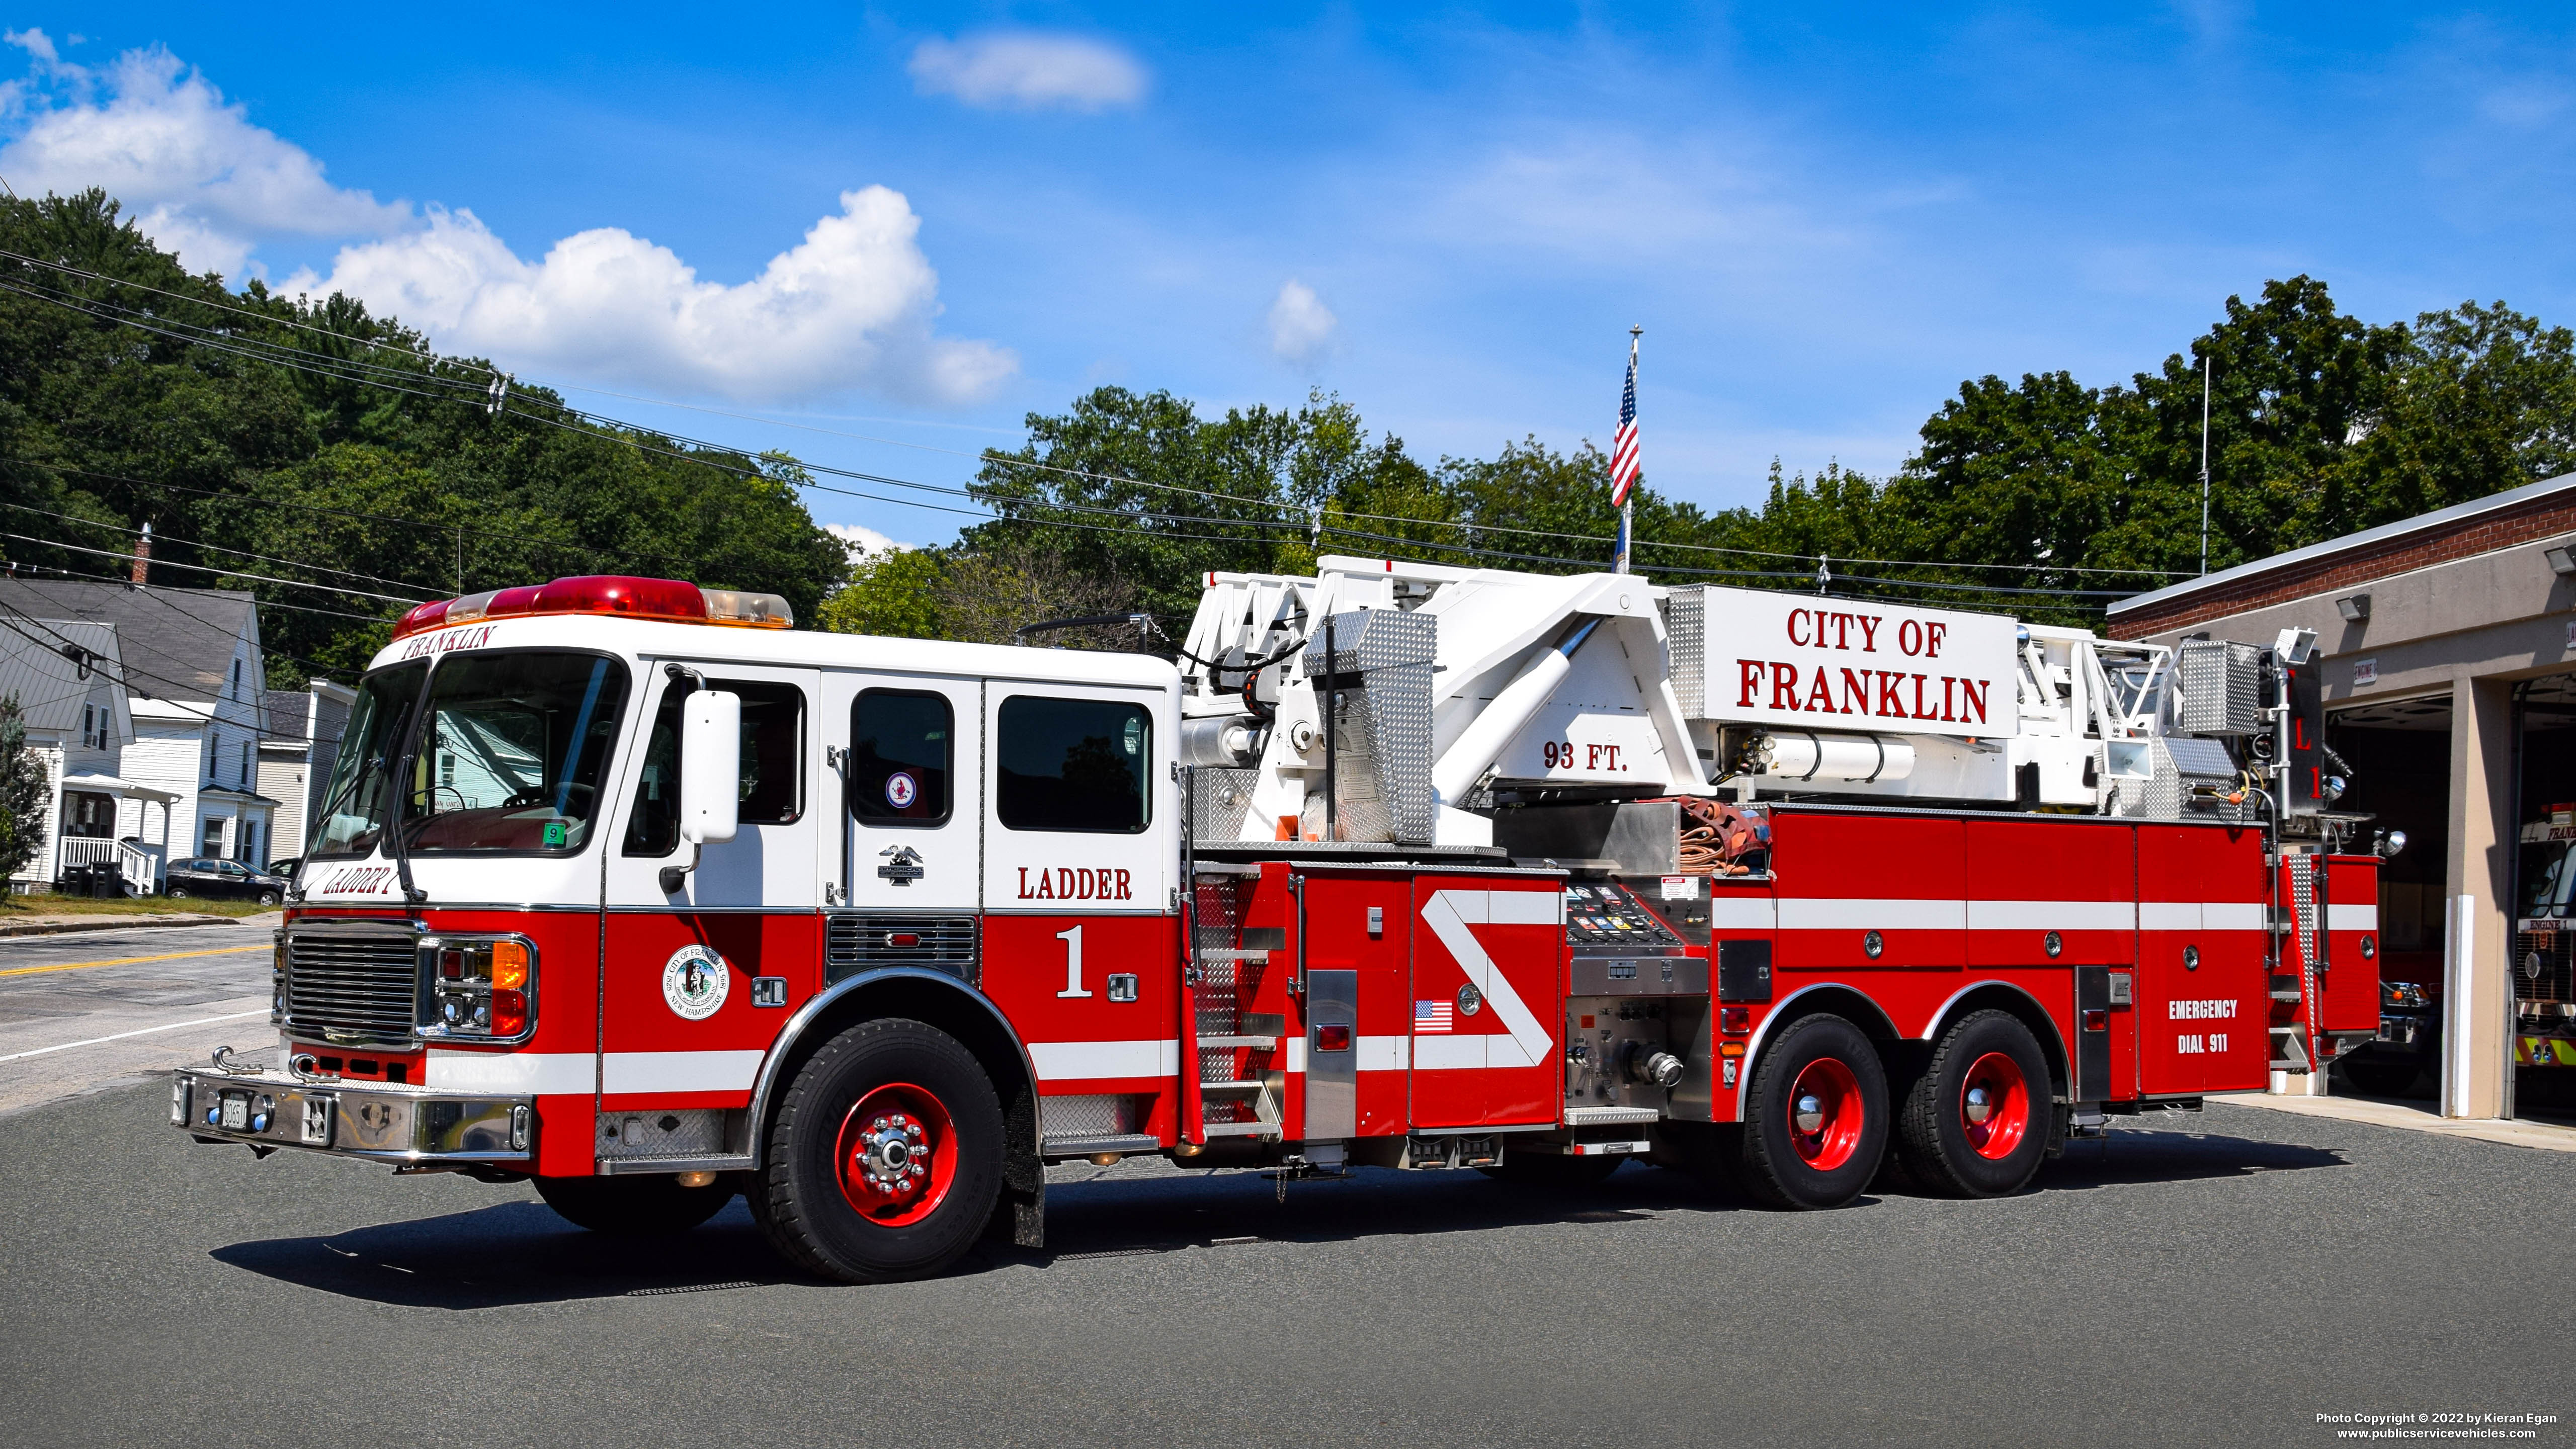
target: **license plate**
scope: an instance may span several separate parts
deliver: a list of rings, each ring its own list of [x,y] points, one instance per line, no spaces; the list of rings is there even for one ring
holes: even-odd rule
[[[225,1130],[248,1131],[251,1112],[250,1098],[246,1093],[227,1092],[222,1095],[220,1124]]]

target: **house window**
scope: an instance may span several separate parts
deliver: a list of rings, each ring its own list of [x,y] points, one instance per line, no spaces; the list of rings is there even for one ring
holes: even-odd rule
[[[245,820],[242,825],[237,845],[236,858],[255,867],[260,864],[257,849],[260,828],[256,823]]]
[[[239,765],[241,785],[247,790],[252,784],[252,766],[253,742],[246,739],[241,743]]]
[[[237,657],[233,662],[231,674],[231,694],[236,698],[240,697],[241,689],[242,663]]]
[[[203,823],[201,841],[201,855],[212,858],[222,857],[226,823],[226,817],[207,817]]]

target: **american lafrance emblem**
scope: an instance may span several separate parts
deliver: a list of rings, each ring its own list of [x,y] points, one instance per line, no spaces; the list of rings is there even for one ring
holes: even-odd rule
[[[675,1014],[690,1021],[704,1020],[717,1012],[728,998],[730,971],[722,956],[705,945],[691,944],[675,952],[665,965],[662,984],[666,1003]]]
[[[925,869],[922,856],[911,845],[899,844],[890,846],[879,852],[888,862],[877,869],[878,876],[899,886],[908,886],[925,875]]]

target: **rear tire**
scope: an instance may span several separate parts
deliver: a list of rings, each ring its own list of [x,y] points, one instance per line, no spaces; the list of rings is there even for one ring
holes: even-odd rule
[[[1887,1088],[1883,1065],[1869,1039],[1847,1019],[1822,1014],[1797,1019],[1763,1053],[1745,1098],[1738,1187],[1757,1202],[1784,1209],[1824,1209],[1844,1206],[1862,1194],[1877,1174],[1888,1140]]]
[[[1961,1019],[1945,1035],[1909,1091],[1898,1121],[1897,1150],[1908,1175],[1925,1190],[1948,1196],[1979,1198],[2008,1195],[2025,1188],[2045,1157],[2050,1076],[2037,1041],[2019,1019],[2003,1011],[1985,1009]]]
[[[976,1058],[949,1035],[917,1020],[889,1019],[861,1023],[829,1041],[799,1069],[769,1128],[764,1167],[752,1178],[753,1215],[781,1256],[818,1275],[853,1283],[896,1281],[933,1275],[966,1252],[991,1219],[1001,1189],[1005,1123],[994,1087]]]
[[[183,886],[172,885],[166,889],[165,894],[169,899],[189,899],[190,892]]]
[[[549,1207],[574,1225],[606,1235],[624,1237],[668,1235],[696,1228],[724,1208],[741,1189],[740,1176],[728,1173],[706,1187],[682,1187],[674,1175],[651,1175],[536,1179],[535,1186]]]

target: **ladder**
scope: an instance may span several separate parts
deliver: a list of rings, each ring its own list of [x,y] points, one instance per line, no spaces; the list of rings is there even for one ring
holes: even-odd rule
[[[1284,1015],[1246,1011],[1286,947],[1284,928],[1243,928],[1240,908],[1255,882],[1251,878],[1201,874],[1193,880],[1190,959],[1186,976],[1185,1029],[1194,1033],[1196,1123],[1185,1100],[1181,1135],[1187,1140],[1207,1141],[1236,1137],[1277,1139],[1284,1133],[1283,1100],[1286,1067]]]

